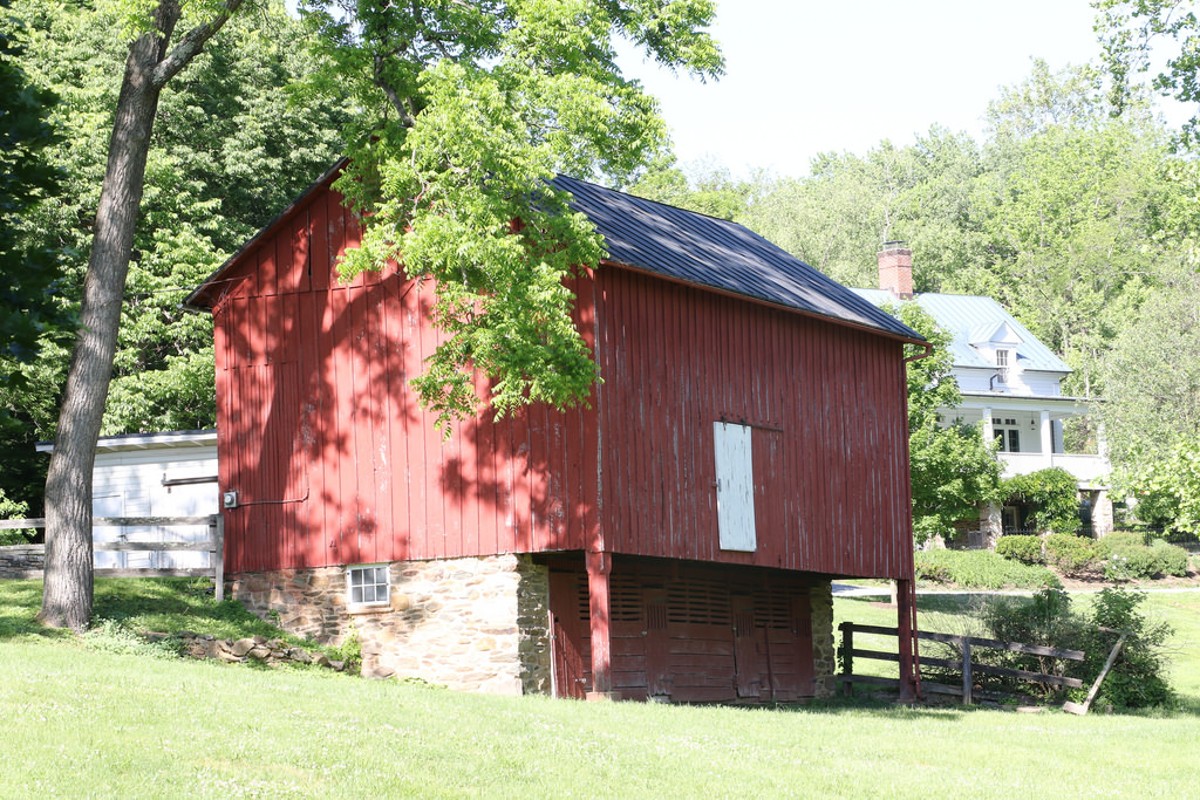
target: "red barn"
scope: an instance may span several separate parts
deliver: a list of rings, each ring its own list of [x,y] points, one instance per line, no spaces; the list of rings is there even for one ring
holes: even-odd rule
[[[834,667],[831,578],[837,575],[901,580],[901,624],[907,623],[913,570],[903,344],[921,342],[919,335],[810,267],[737,224],[666,206],[565,177],[556,180],[605,237],[609,257],[572,280],[578,323],[604,377],[585,408],[562,413],[539,405],[498,421],[488,413],[459,424],[445,441],[408,386],[439,339],[428,319],[433,287],[410,280],[399,268],[340,284],[334,271],[338,255],[357,241],[358,227],[334,189],[335,167],[192,294],[190,305],[211,310],[215,321],[220,477],[226,516],[226,562],[234,596],[293,630],[329,640],[355,633],[362,641],[367,674],[415,676],[469,690],[687,701],[785,701],[829,692]]]

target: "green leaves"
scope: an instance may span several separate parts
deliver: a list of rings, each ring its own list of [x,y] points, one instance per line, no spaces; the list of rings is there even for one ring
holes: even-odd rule
[[[1186,104],[1200,104],[1200,23],[1194,10],[1179,0],[1094,0],[1093,5],[1097,10],[1095,28],[1104,53],[1103,62],[1112,80],[1111,100],[1117,111],[1125,111],[1137,89],[1130,78],[1134,75],[1158,69],[1151,82],[1153,89]],[[1181,142],[1193,147],[1200,131],[1200,118],[1194,114],[1182,127]]]
[[[717,75],[722,65],[714,43],[703,29],[712,18],[712,4],[695,0],[618,2],[527,0],[479,5],[446,2],[407,6],[359,2],[345,20],[318,3],[307,3],[309,25],[320,32],[331,75],[344,72],[358,108],[360,138],[349,147],[350,167],[337,186],[363,215],[365,229],[360,247],[347,253],[340,267],[343,279],[398,263],[410,278],[434,281],[437,297],[432,319],[446,336],[413,386],[446,432],[454,419],[477,413],[482,398],[501,416],[535,401],[561,408],[585,401],[599,376],[572,317],[574,298],[564,282],[577,269],[597,266],[604,245],[586,218],[568,212],[567,198],[549,183],[557,171],[583,178],[624,179],[665,146],[665,130],[653,100],[616,67],[612,36],[625,35],[662,63],[706,75]]]
[[[1048,530],[1058,533],[1070,533],[1076,531],[1080,524],[1077,482],[1074,476],[1060,468],[1048,468],[1006,479],[1001,486],[1001,493],[1006,497],[1013,497],[1034,507],[1030,517],[1030,524],[1039,531]]]
[[[286,15],[281,2],[269,2],[233,19],[163,92],[148,163],[144,198],[123,305],[112,397],[104,424],[105,433],[211,426],[215,423],[211,363],[206,372],[196,362],[212,355],[211,319],[178,308],[186,294],[332,163],[341,150],[337,133],[345,118],[334,99],[309,86],[298,92],[294,85],[313,71],[312,59],[302,51],[300,25]],[[43,251],[65,251],[62,275],[51,298],[54,307],[70,311],[78,302],[125,53],[114,31],[113,3],[100,10],[45,0],[25,0],[11,12],[23,22],[21,67],[35,86],[53,89],[60,99],[49,118],[62,135],[44,146],[44,161],[61,171],[58,186],[41,192],[22,217],[27,240]],[[17,408],[24,427],[15,431],[27,450],[37,438],[53,438],[59,392],[69,354],[58,346],[45,346],[39,364],[21,369],[25,387],[13,395],[11,384],[0,388],[0,405]],[[207,9],[188,2],[185,15]],[[0,448],[7,443],[8,432],[0,430]],[[196,382],[208,374],[206,388]]]
[[[913,301],[887,310],[927,339],[934,348],[925,358],[908,361],[907,376],[914,534],[919,543],[936,536],[950,538],[955,535],[955,524],[977,516],[979,504],[996,499],[1001,469],[991,444],[984,441],[980,427],[955,423],[943,427],[938,414],[961,403],[961,395],[952,371],[953,363],[949,347],[951,336],[938,328],[932,317]]]

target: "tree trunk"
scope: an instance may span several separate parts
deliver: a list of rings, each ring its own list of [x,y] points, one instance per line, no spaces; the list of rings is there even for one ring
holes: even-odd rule
[[[161,90],[153,74],[162,57],[164,30],[167,37],[175,21],[168,18],[172,9],[160,9],[159,30],[141,35],[131,46],[118,99],[106,171],[96,218],[93,244],[84,284],[79,332],[70,363],[46,485],[46,543],[44,595],[39,618],[45,625],[83,630],[89,625],[92,609],[93,573],[92,522],[92,481],[95,451],[108,393],[133,239],[137,224],[151,133]]]

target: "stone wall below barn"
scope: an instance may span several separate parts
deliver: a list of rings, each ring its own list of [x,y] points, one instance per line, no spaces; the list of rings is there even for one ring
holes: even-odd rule
[[[832,581],[825,580],[814,583],[809,590],[812,638],[814,695],[819,698],[833,696],[836,689],[835,681],[836,669],[836,648],[834,638],[834,614],[832,588]]]
[[[549,693],[551,689],[551,655],[548,626],[548,570],[526,556],[501,555],[485,557],[391,563],[388,567],[390,603],[384,607],[348,605],[346,567],[330,567],[232,575],[231,595],[259,616],[276,621],[283,629],[326,643],[340,644],[353,633],[361,640],[364,676],[418,678],[459,690],[501,694]]]

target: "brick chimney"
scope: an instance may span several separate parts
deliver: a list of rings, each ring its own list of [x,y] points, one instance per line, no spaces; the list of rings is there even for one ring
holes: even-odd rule
[[[912,251],[901,241],[884,242],[883,248],[878,254],[879,288],[890,292],[899,299],[909,300],[913,298]]]

